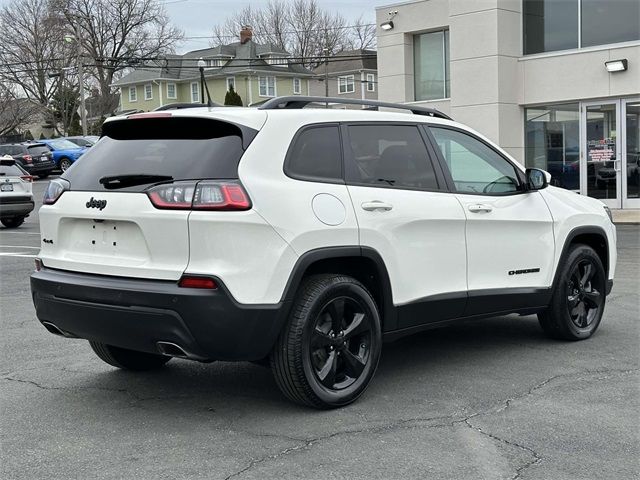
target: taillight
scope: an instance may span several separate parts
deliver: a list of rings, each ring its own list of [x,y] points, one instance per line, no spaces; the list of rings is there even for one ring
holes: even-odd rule
[[[34,177],[30,175],[24,175],[20,177],[21,179],[22,180],[28,183],[32,183]]]
[[[31,164],[33,163],[33,159],[31,155],[27,154],[26,154],[22,156],[23,160],[27,163]]]
[[[69,182],[60,178],[55,180],[50,181],[44,194],[43,203],[47,205],[51,205],[55,203],[65,191],[69,189]]]
[[[178,182],[159,185],[151,188],[146,192],[155,208],[164,209],[235,211],[251,209],[251,203],[248,195],[240,183],[229,181],[211,181],[207,180],[196,182]]]
[[[192,276],[184,275],[180,280],[178,284],[180,288],[188,288],[211,289],[217,289],[217,284],[213,279],[206,277]]]

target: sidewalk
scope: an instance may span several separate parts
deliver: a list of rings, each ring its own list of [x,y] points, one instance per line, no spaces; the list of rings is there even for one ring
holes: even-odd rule
[[[640,224],[640,209],[613,209],[611,210],[613,218],[615,224]]]

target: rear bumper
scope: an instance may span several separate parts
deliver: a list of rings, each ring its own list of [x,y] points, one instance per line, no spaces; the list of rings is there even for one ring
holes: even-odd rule
[[[239,305],[220,282],[218,290],[208,290],[181,288],[174,282],[99,276],[43,268],[31,275],[31,290],[38,320],[52,324],[69,336],[82,338],[133,350],[158,353],[157,342],[168,342],[178,345],[194,359],[206,361],[215,360],[258,360],[268,355],[284,323],[289,303],[269,305]]]
[[[9,217],[19,217],[28,215],[34,208],[34,203],[32,200],[31,202],[11,203],[0,203],[0,217],[4,218]]]
[[[43,162],[38,162],[31,164],[24,164],[23,167],[28,173],[32,174],[36,174],[46,172],[51,172],[56,166],[53,160]]]

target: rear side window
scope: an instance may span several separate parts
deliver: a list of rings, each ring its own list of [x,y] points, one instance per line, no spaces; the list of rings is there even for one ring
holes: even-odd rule
[[[107,122],[103,127],[103,138],[90,149],[62,176],[70,182],[70,190],[100,191],[106,189],[100,182],[100,178],[127,175],[158,175],[170,177],[174,180],[221,179],[237,179],[239,162],[247,145],[256,135],[257,131],[218,120],[182,117],[144,118]],[[119,188],[118,191],[144,191],[150,184]]]
[[[341,144],[339,130],[337,125],[324,125],[310,127],[303,130],[296,136],[288,153],[285,165],[285,172],[289,177],[305,180],[324,180],[333,182],[337,181],[342,183],[342,163]]]
[[[26,174],[26,172],[16,165],[9,166],[5,165],[0,165],[0,176],[4,177],[5,176],[22,176]]]
[[[42,145],[38,145],[34,146],[28,146],[27,149],[29,154],[33,156],[37,156],[50,153],[50,151],[46,146]]]
[[[434,169],[426,146],[416,125],[353,125],[348,127],[349,137],[346,168],[345,172],[347,183],[361,185],[382,186],[409,189],[423,189],[434,190],[439,189]]]

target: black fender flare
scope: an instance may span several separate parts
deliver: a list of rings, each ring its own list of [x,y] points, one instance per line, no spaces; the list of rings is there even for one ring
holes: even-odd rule
[[[383,325],[383,332],[390,331],[397,328],[397,314],[394,306],[391,285],[388,272],[382,256],[374,248],[357,246],[337,246],[333,247],[324,247],[311,250],[301,255],[296,262],[290,275],[281,298],[281,302],[291,302],[294,298],[300,284],[309,267],[313,264],[321,260],[339,259],[349,257],[361,257],[372,261],[379,279],[383,304],[381,310]]]

